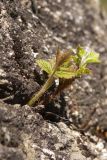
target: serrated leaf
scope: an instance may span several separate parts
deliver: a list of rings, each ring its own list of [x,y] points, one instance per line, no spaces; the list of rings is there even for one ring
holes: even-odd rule
[[[56,77],[59,78],[69,79],[73,77],[75,77],[75,72],[72,72],[68,70],[59,70],[61,71],[56,71],[55,74]]]
[[[36,61],[39,67],[43,70],[49,74],[52,74],[52,68],[53,70],[52,65],[50,62],[49,62],[45,60],[41,59],[40,59]]]
[[[85,66],[90,63],[99,63],[100,62],[99,58],[99,54],[93,51],[87,51],[82,48],[83,47],[78,47],[78,51],[77,55],[80,60],[80,66]]]
[[[72,58],[74,62],[77,66],[80,64],[80,58],[76,55],[74,56],[72,56]]]
[[[90,69],[83,67],[79,68],[76,72],[76,75],[79,76],[87,74],[91,74],[92,73]]]
[[[86,52],[82,47],[78,46],[77,51],[77,55],[80,59],[81,58],[86,54]]]
[[[95,52],[92,51],[92,53],[91,51],[87,57],[87,63],[99,63],[100,62],[99,58],[99,54]]]
[[[52,71],[55,65],[55,60],[56,62],[55,58],[51,58],[53,59],[48,59],[49,62],[51,66],[52,69]]]

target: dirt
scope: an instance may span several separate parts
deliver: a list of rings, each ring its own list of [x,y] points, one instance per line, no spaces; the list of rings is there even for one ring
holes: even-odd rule
[[[47,0],[2,0],[0,3],[0,160],[79,160],[107,160],[107,142],[106,144],[107,136],[107,108],[106,110],[107,102],[107,63],[106,59],[107,45],[107,21],[105,15],[101,10],[99,3],[99,1],[85,0],[53,0],[55,1]],[[45,102],[37,105],[33,108],[26,105],[33,94],[38,91],[45,81],[47,77],[46,73],[41,72],[39,68],[35,63],[35,59],[42,58],[46,59],[53,56],[58,46],[62,50],[66,50],[72,47],[76,48],[79,44],[84,47],[89,47],[100,53],[101,64],[99,64],[90,66],[93,71],[93,75],[85,76],[74,81],[73,84],[52,102],[50,104],[48,101],[50,95],[56,87],[56,82],[54,85],[44,96]]]

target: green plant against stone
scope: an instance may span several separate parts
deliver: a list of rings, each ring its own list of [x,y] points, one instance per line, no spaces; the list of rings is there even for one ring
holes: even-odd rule
[[[79,46],[76,50],[75,52],[71,49],[66,52],[63,52],[58,49],[55,55],[56,56],[51,59],[45,60],[44,59],[40,59],[36,60],[36,62],[40,68],[48,74],[48,78],[47,80],[38,92],[34,94],[28,103],[29,106],[34,106],[34,105],[54,83],[55,79],[59,79],[59,85],[56,91],[56,94],[60,92],[62,90],[69,86],[72,82],[74,80],[77,78],[81,77],[81,76],[86,74],[90,74],[93,72],[88,68],[88,64],[93,63],[98,63],[100,62],[99,58],[99,54],[93,51],[88,51],[83,48]]]

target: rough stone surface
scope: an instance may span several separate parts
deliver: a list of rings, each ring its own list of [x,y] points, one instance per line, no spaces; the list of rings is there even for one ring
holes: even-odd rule
[[[98,1],[94,0],[45,0],[2,0],[0,3],[0,160],[107,160],[107,145],[105,140],[107,139],[107,108],[106,110],[107,102],[107,42],[107,22],[100,8]],[[35,65],[35,59],[39,57],[48,58],[52,56],[55,52],[58,45],[62,50],[67,48],[76,47],[78,44],[94,49],[101,54],[101,63],[92,67],[94,74],[75,81],[70,88],[63,93],[59,99],[52,103],[45,106],[43,105],[39,105],[35,107],[43,111],[39,112],[37,109],[33,109],[26,105],[25,106],[32,94],[36,92],[44,82],[47,75],[41,72],[39,68]],[[96,112],[91,118],[90,122],[86,123],[88,118],[90,118],[91,111],[96,108]],[[80,126],[85,126],[87,132],[78,130],[75,126],[82,127]],[[73,126],[69,125],[64,118],[67,118],[72,121]],[[63,116],[63,118],[58,118],[56,114],[59,116]],[[51,112],[50,116],[45,112]],[[93,3],[97,3],[94,7]]]

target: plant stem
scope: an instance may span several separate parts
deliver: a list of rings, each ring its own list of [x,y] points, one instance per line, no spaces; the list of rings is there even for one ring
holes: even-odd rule
[[[54,79],[54,75],[53,77],[54,72],[47,80],[40,90],[40,92],[39,90],[36,94],[35,93],[29,101],[28,104],[29,106],[33,106],[34,105],[36,101],[38,101],[41,96],[51,87],[53,83],[55,78]]]

